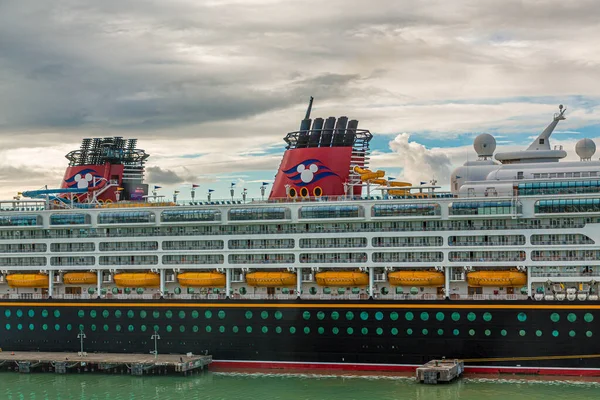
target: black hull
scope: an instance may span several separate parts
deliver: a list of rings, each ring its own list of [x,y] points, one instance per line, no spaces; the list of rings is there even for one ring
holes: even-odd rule
[[[418,302],[348,301],[221,301],[207,302],[172,300],[146,300],[126,301],[104,300],[73,301],[61,300],[0,301],[0,346],[5,351],[79,351],[80,342],[77,336],[81,325],[85,333],[84,350],[88,352],[114,352],[147,353],[155,347],[151,337],[156,327],[161,338],[157,344],[160,353],[209,353],[216,360],[310,363],[371,364],[421,364],[435,358],[460,358],[466,360],[466,365],[547,368],[600,369],[600,304],[593,302],[543,303],[531,301],[489,302],[457,301]]]

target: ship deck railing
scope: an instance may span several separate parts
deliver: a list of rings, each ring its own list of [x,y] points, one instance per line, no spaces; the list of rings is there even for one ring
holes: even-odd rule
[[[237,300],[294,300],[298,299],[305,300],[369,300],[369,296],[365,293],[359,294],[303,294],[299,297],[295,294],[278,294],[274,295],[266,294],[248,294],[244,295],[236,294],[232,295],[230,299]],[[491,300],[497,301],[502,300],[516,301],[517,300],[527,300],[527,295],[521,294],[474,294],[470,295],[464,294],[450,294],[450,300],[470,300],[474,301]],[[374,300],[417,301],[441,301],[446,299],[445,295],[439,294],[390,294],[386,295],[378,294],[374,294]],[[226,299],[225,294],[165,294],[163,298],[174,300],[222,300]],[[115,295],[111,294],[101,295],[101,299],[114,300],[130,300],[151,299],[158,300],[161,298],[159,294],[123,294]],[[23,300],[43,300],[51,298],[46,294],[32,293],[23,293],[21,294],[9,294],[1,295],[0,299]],[[99,298],[96,294],[55,294],[51,299],[77,300],[91,300]]]

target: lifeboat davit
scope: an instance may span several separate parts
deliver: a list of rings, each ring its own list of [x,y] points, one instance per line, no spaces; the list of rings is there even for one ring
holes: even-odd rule
[[[368,274],[360,272],[340,271],[341,272],[331,271],[326,272],[320,272],[315,275],[316,281],[319,286],[364,286],[368,285],[369,279]]]
[[[217,272],[186,272],[178,274],[177,278],[180,285],[184,287],[224,287],[226,284],[226,279],[225,274]]]
[[[254,272],[246,275],[246,280],[249,286],[258,287],[277,287],[292,286],[296,285],[297,278],[295,273],[288,272]]]
[[[445,285],[445,277],[443,272],[433,271],[396,271],[388,273],[388,280],[391,285],[396,286],[435,286],[440,287]]]
[[[160,276],[155,273],[119,273],[114,275],[114,280],[115,284],[119,287],[160,287]]]
[[[63,283],[66,285],[92,285],[97,283],[97,274],[92,272],[71,272],[63,274]]]
[[[501,286],[518,287],[523,286],[527,284],[527,278],[526,273],[522,272],[509,270],[510,271],[479,271],[468,273],[467,280],[469,286],[496,286],[503,287]]]
[[[42,274],[21,274],[17,273],[15,274],[11,274],[6,276],[7,284],[12,288],[49,288],[49,279],[48,275]]]

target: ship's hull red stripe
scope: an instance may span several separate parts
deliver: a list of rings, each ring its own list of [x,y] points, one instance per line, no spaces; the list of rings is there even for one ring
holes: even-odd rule
[[[362,371],[367,372],[371,371],[388,372],[414,372],[419,365],[403,364],[362,364],[340,363],[304,362],[250,361],[221,360],[214,360],[209,368],[224,369],[268,369],[291,370],[297,369],[302,370],[327,370],[350,371]],[[534,367],[479,366],[465,366],[465,373],[470,374],[511,374],[534,375],[575,376],[585,376],[600,377],[600,369],[592,368],[562,368],[546,367],[542,368]]]

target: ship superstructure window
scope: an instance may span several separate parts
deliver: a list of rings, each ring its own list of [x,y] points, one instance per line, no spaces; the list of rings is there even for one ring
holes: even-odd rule
[[[367,253],[305,253],[300,255],[300,262],[303,263],[365,263],[367,260]]]
[[[0,227],[3,226],[37,226],[42,224],[41,216],[37,215],[0,215]]]
[[[95,247],[94,243],[68,242],[70,243],[51,243],[51,252],[89,252],[94,251]]]
[[[295,258],[293,254],[233,254],[229,256],[229,262],[233,264],[270,264],[289,263],[293,263]]]
[[[300,239],[300,248],[342,248],[363,247],[367,246],[367,238],[313,238],[311,239]]]
[[[34,266],[38,267],[46,265],[46,257],[5,257],[0,259],[0,266]]]
[[[294,247],[294,239],[250,239],[246,240],[229,240],[229,249],[277,249],[282,248],[289,249]]]
[[[90,266],[95,264],[95,257],[91,256],[66,256],[62,257],[51,257],[50,262],[51,266]]]
[[[372,239],[372,243],[373,247],[417,247],[440,246],[443,244],[443,238],[439,236],[424,237],[414,236],[407,237],[376,237]]]
[[[47,249],[47,245],[43,243],[36,243],[32,244],[0,244],[0,253],[16,253],[45,252]]]
[[[449,211],[450,215],[495,215],[510,214],[513,212],[514,208],[511,201],[490,201],[486,202],[454,202],[449,207]]]
[[[377,252],[373,254],[373,262],[408,262],[412,263],[433,262],[439,262],[443,261],[443,252]]]
[[[182,264],[224,264],[224,259],[223,255],[167,255],[163,257],[163,264],[171,265]]]
[[[140,242],[106,242],[100,243],[100,251],[153,251],[158,249],[158,242],[154,241],[144,241]]]
[[[450,236],[448,239],[448,245],[451,246],[510,246],[525,245],[525,235],[479,235],[477,236]]]
[[[595,244],[595,241],[585,235],[579,234],[545,234],[541,235],[531,235],[531,245],[578,245]]]
[[[600,198],[590,198],[586,199],[571,199],[549,200],[540,200],[535,203],[535,213],[567,213],[590,212],[600,212]]]
[[[100,265],[154,265],[158,264],[158,256],[140,255],[128,255],[126,256],[100,256]]]
[[[52,214],[50,218],[50,225],[77,225],[90,224],[91,219],[89,215],[85,214],[70,214],[63,213],[59,214]]]
[[[364,216],[364,211],[363,207],[355,205],[337,205],[335,206],[303,206],[300,210],[300,218],[305,219],[335,218],[355,218]]]
[[[533,261],[595,261],[600,259],[600,250],[536,250],[531,252],[531,257]]]
[[[138,223],[147,223],[154,222],[155,218],[154,214],[150,212],[146,211],[120,211],[116,212],[106,212],[98,214],[98,224],[115,224]]]
[[[167,241],[163,242],[163,250],[205,250],[224,249],[224,240],[197,240],[195,241]]]
[[[161,222],[191,222],[214,221],[221,221],[221,211],[214,209],[187,209],[185,210],[169,210],[161,212]]]
[[[289,209],[282,207],[261,207],[257,208],[238,208],[229,210],[229,221],[243,221],[266,220],[276,220],[289,219],[291,213]]]
[[[524,251],[454,251],[449,253],[449,261],[454,262],[461,262],[465,261],[476,262],[489,262],[512,261],[525,261],[526,255]]]
[[[519,195],[543,195],[566,194],[573,194],[596,193],[600,192],[600,180],[586,180],[584,181],[566,181],[522,183],[518,184],[518,191]]]
[[[408,216],[435,216],[440,215],[441,211],[440,205],[436,203],[428,203],[424,204],[386,204],[374,205],[372,208],[372,217],[385,217]]]

